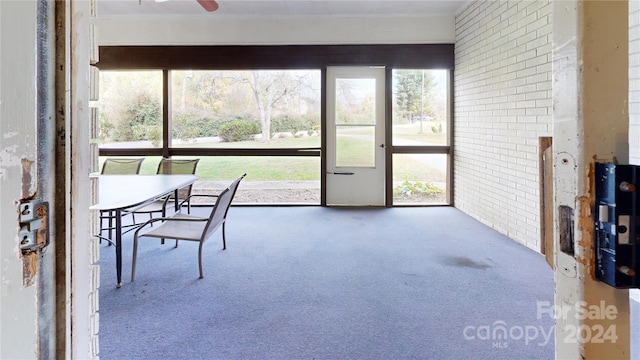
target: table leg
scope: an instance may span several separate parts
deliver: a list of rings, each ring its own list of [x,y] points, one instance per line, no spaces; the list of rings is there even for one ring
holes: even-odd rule
[[[179,189],[176,189],[174,192],[174,200],[175,198],[174,207],[174,213],[177,213],[180,209],[180,203],[178,197]],[[178,245],[178,241],[176,238],[175,243],[175,244],[176,249]]]
[[[121,210],[116,210],[115,223],[116,221],[115,229],[116,233],[115,234],[116,260],[117,288],[121,288],[122,284],[121,278],[122,268],[122,227]]]

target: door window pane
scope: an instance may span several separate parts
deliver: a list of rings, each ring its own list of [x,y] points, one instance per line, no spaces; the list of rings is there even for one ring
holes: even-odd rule
[[[448,154],[393,154],[393,201],[394,205],[432,204],[447,204],[447,180]]]
[[[336,167],[375,167],[375,141],[376,109],[375,102],[376,80],[371,78],[338,78],[335,83],[336,89],[335,109],[336,155]]]
[[[448,145],[448,105],[447,92],[449,75],[448,70],[437,70],[419,69],[417,70],[393,70],[393,88],[392,115],[393,119],[392,142],[394,146]]]
[[[162,88],[162,71],[100,71],[99,90],[99,130],[100,148],[154,148],[162,146]]]
[[[375,126],[336,126],[336,167],[375,167],[375,144],[374,140],[375,130]]]
[[[375,92],[376,88],[376,83],[375,79],[362,79],[340,78],[336,80],[336,124],[376,124]]]
[[[263,70],[241,71],[171,71],[172,91],[172,129],[171,134],[173,147],[186,147],[277,148],[320,147],[320,70]]]

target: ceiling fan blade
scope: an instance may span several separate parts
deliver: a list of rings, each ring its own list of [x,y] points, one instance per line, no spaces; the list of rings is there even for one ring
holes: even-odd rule
[[[216,1],[214,0],[197,0],[197,1],[206,11],[211,12],[212,12],[218,9],[218,5]]]

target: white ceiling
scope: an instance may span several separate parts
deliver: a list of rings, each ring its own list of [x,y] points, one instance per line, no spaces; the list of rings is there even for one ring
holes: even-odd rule
[[[159,16],[170,17],[232,17],[319,17],[334,16],[379,17],[453,15],[465,5],[470,0],[321,0],[218,0],[219,8],[215,12],[209,13],[202,8],[196,0],[171,0],[160,2],[153,0],[98,0],[98,17],[155,17]]]

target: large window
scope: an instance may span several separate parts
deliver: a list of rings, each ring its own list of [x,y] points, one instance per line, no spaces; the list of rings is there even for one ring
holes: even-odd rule
[[[240,175],[246,172],[252,176],[248,181],[243,181],[234,198],[234,204],[293,204],[316,205],[320,203],[321,196],[320,167],[320,157],[266,156],[174,156],[173,159],[192,159],[196,157],[200,159],[195,174],[200,178],[194,185],[193,194],[218,194]],[[139,174],[156,174],[162,156],[146,156],[141,165]],[[212,198],[204,197],[194,197],[193,204],[201,205],[210,203]],[[105,157],[100,157],[100,169]]]
[[[418,146],[449,145],[448,126],[449,113],[448,102],[448,82],[449,70],[435,70],[421,69],[419,70],[393,70],[393,146],[400,146],[416,145]]]
[[[451,180],[451,83],[454,60],[452,44],[411,44],[402,45],[194,46],[100,46],[99,148],[101,158],[123,156],[146,157],[142,172],[153,173],[160,158],[201,158],[197,172],[201,180],[194,185],[194,192],[211,192],[245,172],[247,176],[239,190],[237,202],[265,204],[326,204],[327,150],[324,83],[328,66],[373,66],[387,68],[386,90],[387,103],[385,144],[374,144],[387,150],[385,205],[450,204]],[[337,109],[347,116],[338,119],[337,162],[352,161],[354,153],[369,154],[372,149],[364,139],[370,138],[370,112],[364,97],[343,102],[350,108]],[[368,158],[362,157],[357,164],[370,164]],[[356,90],[360,84],[344,84]],[[343,94],[361,94],[357,91],[348,91]]]
[[[271,147],[294,148],[320,147],[320,70],[262,70],[240,71],[171,71],[172,106],[171,119],[171,138],[173,147],[225,147],[244,148]]]
[[[394,150],[393,161],[393,204],[398,205],[431,204],[448,204],[450,196],[449,192],[450,154],[450,113],[449,86],[450,72],[446,70],[416,69],[393,70],[392,83],[392,142]]]
[[[101,89],[100,136],[102,149],[143,149],[147,148],[191,149],[200,160],[196,173],[201,179],[194,184],[193,193],[209,194],[219,192],[245,171],[248,175],[237,195],[236,203],[286,204],[320,204],[320,159],[307,156],[208,156],[197,151],[206,149],[237,150],[320,149],[320,70],[191,71],[169,71],[170,85],[167,95],[171,105],[166,112],[169,137],[163,140],[163,71],[101,71]],[[141,173],[155,173],[160,156],[146,156]]]
[[[158,148],[163,146],[163,126],[162,122],[163,106],[163,82],[162,71],[100,71],[100,105],[99,132],[101,148]]]

